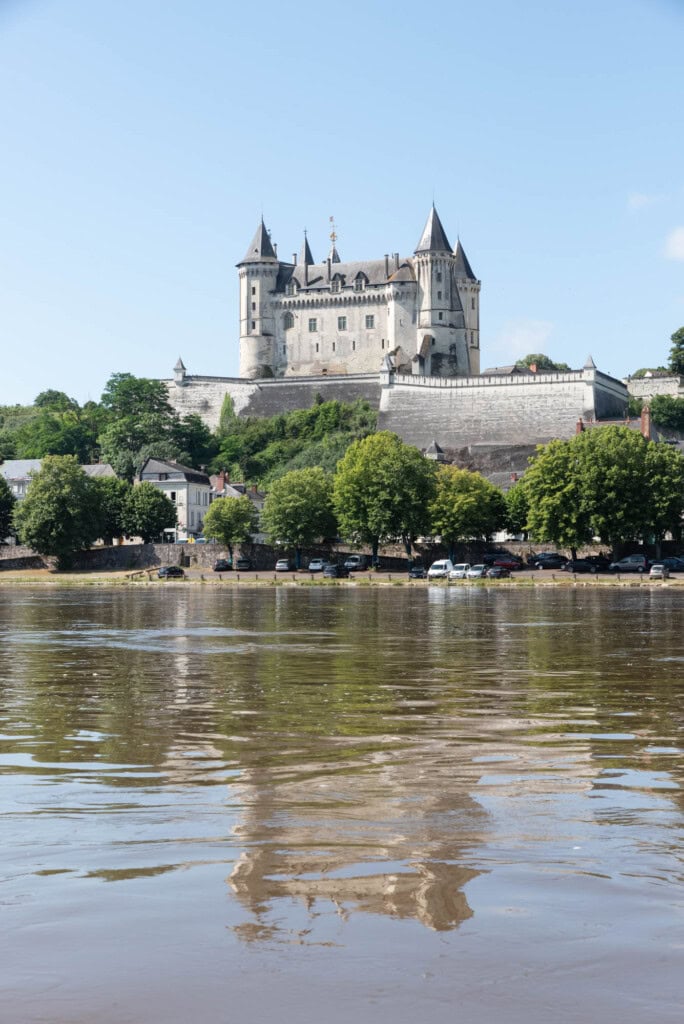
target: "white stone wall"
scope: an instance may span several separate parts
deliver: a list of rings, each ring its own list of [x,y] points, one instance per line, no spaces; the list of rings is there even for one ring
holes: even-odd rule
[[[652,398],[656,395],[662,395],[679,398],[684,397],[684,378],[674,375],[667,377],[626,378],[624,382],[626,385],[630,395],[637,398],[648,399]]]

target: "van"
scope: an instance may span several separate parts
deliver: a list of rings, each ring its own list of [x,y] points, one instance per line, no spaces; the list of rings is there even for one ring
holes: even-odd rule
[[[350,571],[360,571],[368,569],[368,560],[366,555],[360,554],[353,554],[348,556],[344,563],[344,567]]]
[[[449,574],[454,568],[453,563],[448,559],[444,559],[433,562],[428,570],[427,575],[428,579],[432,579],[447,578]]]

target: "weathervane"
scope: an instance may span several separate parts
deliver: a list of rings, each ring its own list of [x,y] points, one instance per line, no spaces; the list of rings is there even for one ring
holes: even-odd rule
[[[334,216],[330,216],[329,220],[331,225],[330,239],[334,248],[337,237],[337,234],[335,229],[335,225]]]

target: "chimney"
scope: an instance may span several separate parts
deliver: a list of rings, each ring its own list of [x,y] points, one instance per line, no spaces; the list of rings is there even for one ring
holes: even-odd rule
[[[293,256],[292,260],[293,266],[297,267],[297,254],[293,252]]]
[[[640,422],[640,430],[643,437],[649,441],[651,438],[651,412],[649,404],[645,404],[642,408]]]
[[[536,374],[538,369],[537,365],[536,363],[532,363],[529,365],[529,369],[531,373]]]
[[[277,243],[273,243],[273,247],[276,258],[277,258]]]
[[[327,261],[327,279],[329,283],[331,279],[331,259],[332,258],[328,257],[326,263]]]
[[[577,421],[576,426],[576,435],[581,434],[585,429],[584,423],[582,417],[580,416]]]
[[[399,270],[399,254],[400,253],[396,252],[392,255],[394,255],[395,270]]]
[[[518,481],[518,476],[517,472],[511,472],[510,477],[511,481],[514,483]]]
[[[389,279],[389,255],[385,253],[384,257],[385,265],[385,277]]]

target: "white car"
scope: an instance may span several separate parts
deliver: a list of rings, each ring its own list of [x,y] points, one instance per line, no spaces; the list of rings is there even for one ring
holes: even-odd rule
[[[469,567],[469,568],[466,574],[466,578],[471,579],[478,579],[486,577],[487,566],[483,564],[477,564]]]
[[[470,563],[458,563],[449,571],[449,579],[454,580],[461,579],[465,579],[470,568]]]
[[[648,576],[653,579],[665,579],[669,578],[669,570],[667,566],[662,563],[654,563],[651,568]]]
[[[428,570],[427,575],[428,580],[433,579],[447,578],[454,567],[452,562],[448,559],[444,559],[433,562]]]
[[[314,558],[310,560],[308,567],[308,571],[312,573],[322,572],[324,567],[325,561],[321,558]]]

